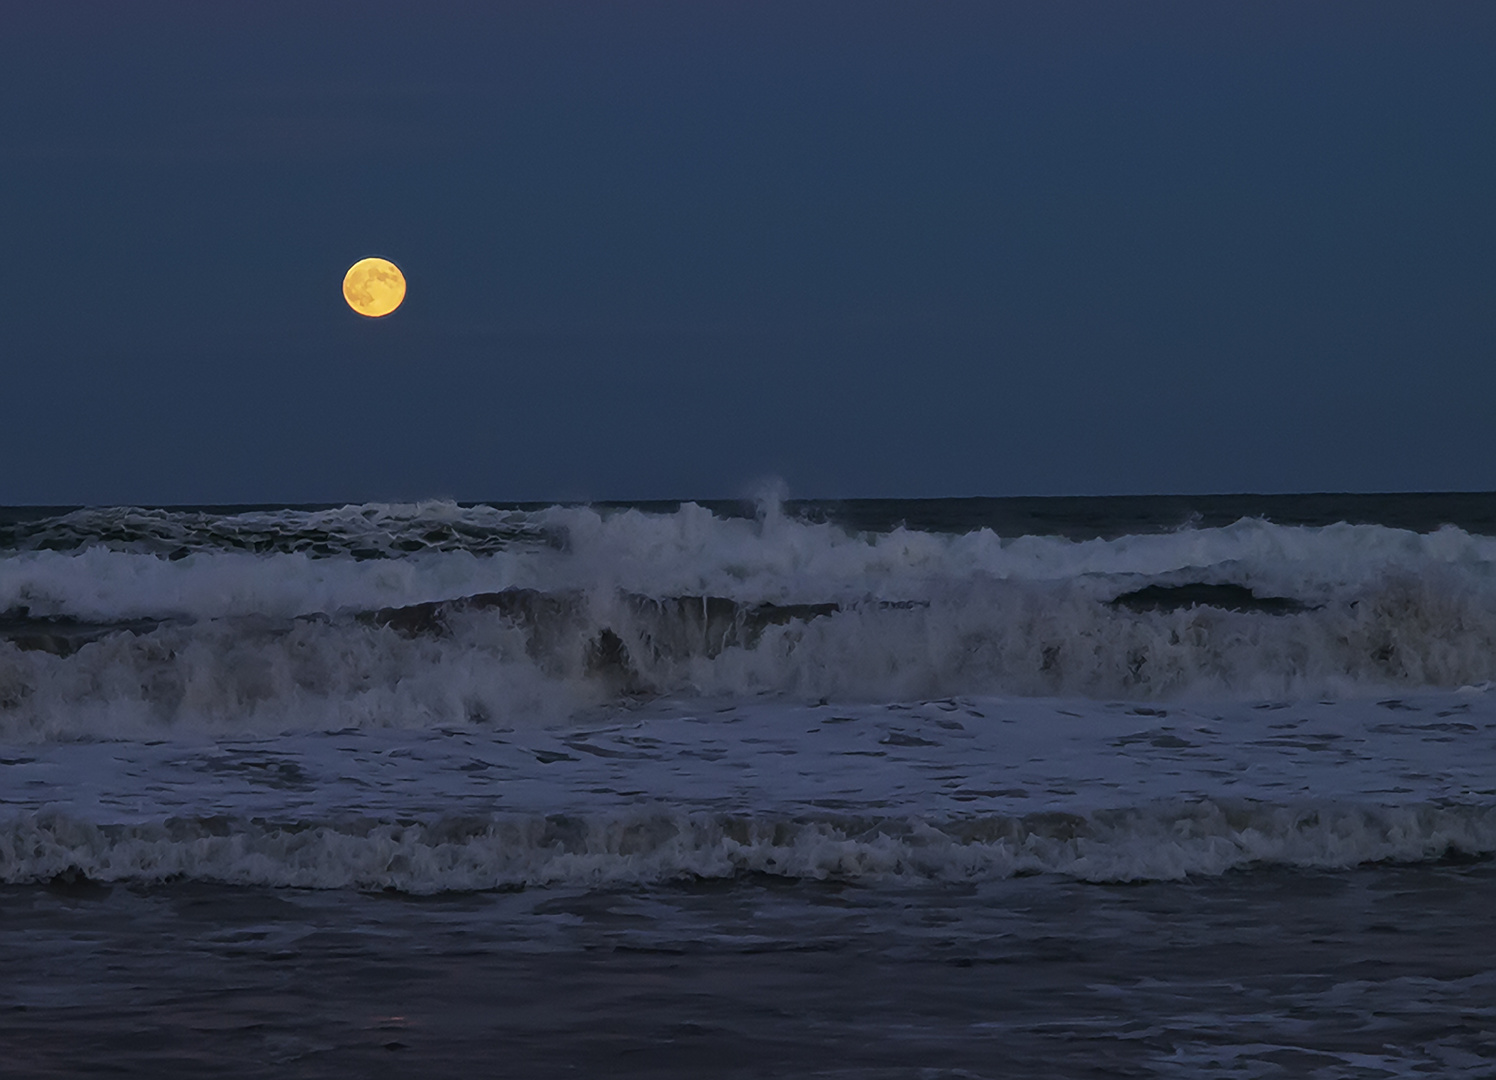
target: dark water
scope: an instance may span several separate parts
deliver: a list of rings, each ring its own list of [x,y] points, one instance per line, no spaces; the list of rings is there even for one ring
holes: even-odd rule
[[[987,527],[1002,536],[1060,536],[1080,540],[1162,532],[1184,527],[1212,528],[1229,525],[1247,516],[1289,526],[1323,526],[1337,523],[1370,524],[1426,532],[1447,524],[1484,535],[1496,534],[1496,493],[1293,494],[1043,497],[888,500],[788,503],[787,508],[810,519],[829,520],[857,530],[881,531],[899,524],[927,531],[960,532]]]
[[[1418,493],[1335,493],[1000,497],[906,499],[784,500],[783,512],[803,520],[831,522],[853,531],[883,532],[898,527],[931,532],[965,532],[986,527],[1001,536],[1058,536],[1082,540],[1164,532],[1186,527],[1211,528],[1229,525],[1243,518],[1259,518],[1287,526],[1323,526],[1337,523],[1372,524],[1427,533],[1446,524],[1484,535],[1496,535],[1496,492]],[[762,511],[752,500],[699,500],[717,515],[750,517]],[[680,502],[600,503],[602,507],[633,508],[672,514]]]
[[[369,1076],[1266,1077],[1490,1076],[1496,1073],[1496,871],[1485,865],[1366,868],[1346,873],[1267,871],[1185,882],[1106,886],[1043,878],[903,890],[759,880],[614,891],[552,890],[414,899],[389,895],[189,886],[0,889],[0,1072],[17,1076]]]

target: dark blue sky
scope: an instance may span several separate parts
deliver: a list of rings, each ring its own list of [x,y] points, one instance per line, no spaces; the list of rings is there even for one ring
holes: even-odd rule
[[[731,497],[774,475],[803,497],[1496,488],[1496,3],[858,3],[86,4],[4,4],[0,72],[0,503],[330,501],[438,496],[492,499]],[[411,282],[406,306],[379,323],[353,316],[339,296],[342,271],[369,253],[394,259]]]

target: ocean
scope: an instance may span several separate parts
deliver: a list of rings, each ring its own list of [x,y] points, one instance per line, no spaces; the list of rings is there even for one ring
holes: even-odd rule
[[[1395,494],[592,504],[0,509],[0,1074],[274,1077],[1492,1077],[1496,1057],[1496,494]]]

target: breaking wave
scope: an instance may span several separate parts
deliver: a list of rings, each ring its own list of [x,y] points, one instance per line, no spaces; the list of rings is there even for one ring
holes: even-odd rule
[[[446,819],[427,823],[361,820],[283,823],[222,817],[104,826],[53,814],[34,814],[0,824],[0,881],[7,883],[204,881],[243,885],[379,889],[421,894],[562,885],[589,887],[761,874],[796,879],[856,881],[927,880],[964,881],[1048,872],[1097,882],[1177,879],[1266,865],[1337,870],[1367,863],[1482,859],[1496,852],[1496,807],[1426,805],[1396,808],[1336,805],[1295,807],[1205,802],[1082,815],[1063,813],[934,821],[917,818],[769,816],[640,812],[621,816],[565,815]]]
[[[197,550],[178,558],[100,543],[71,550],[20,550],[0,560],[0,737],[127,735],[177,726],[210,731],[316,729],[550,720],[610,700],[674,694],[779,695],[871,701],[971,693],[1146,698],[1373,694],[1392,688],[1453,687],[1496,679],[1496,540],[1450,527],[1424,534],[1376,526],[1285,527],[1250,518],[1227,527],[1098,540],[893,531],[865,535],[767,512],[757,519],[723,518],[690,503],[674,513],[604,512],[583,508],[490,512],[506,539],[480,551],[428,547],[398,560],[299,551]],[[484,513],[436,507],[386,515],[403,528],[432,531],[438,519]],[[368,509],[346,508],[329,519],[366,521]],[[249,528],[220,516],[216,529]]]

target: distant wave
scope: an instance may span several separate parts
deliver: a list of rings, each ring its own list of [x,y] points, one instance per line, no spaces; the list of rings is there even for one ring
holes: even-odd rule
[[[761,519],[721,518],[694,503],[668,514],[561,507],[529,512],[423,504],[411,507],[349,507],[326,512],[280,511],[238,516],[192,515],[219,540],[187,551],[173,537],[140,551],[118,541],[111,514],[181,525],[179,512],[120,510],[78,511],[88,522],[67,545],[45,545],[0,555],[0,612],[24,607],[34,616],[65,616],[102,621],[156,617],[291,616],[366,610],[444,600],[514,588],[627,592],[658,597],[711,594],[742,602],[819,603],[866,599],[923,600],[974,581],[1067,583],[1091,596],[1106,599],[1152,585],[1238,585],[1255,593],[1316,605],[1390,578],[1441,574],[1481,590],[1496,587],[1496,539],[1448,526],[1425,534],[1373,525],[1283,526],[1248,518],[1229,526],[1078,541],[1052,536],[1003,537],[983,528],[960,534],[911,530],[865,533],[784,517],[769,508]],[[329,543],[327,552],[301,546],[312,532]],[[387,551],[391,558],[362,558],[362,549]]]
[[[221,817],[104,826],[53,814],[35,814],[0,822],[0,882],[151,882],[183,880],[294,887],[384,889],[415,893],[560,885],[597,886],[756,874],[812,880],[967,880],[1049,872],[1097,882],[1173,879],[1263,865],[1340,869],[1371,862],[1481,859],[1496,853],[1496,808],[1485,806],[1374,807],[1351,805],[1291,806],[1205,801],[1080,815],[1061,813],[945,820],[887,817],[732,815],[639,812],[607,816],[465,817],[422,822],[367,820],[275,822]]]
[[[379,503],[318,507],[216,507],[188,508],[93,507],[72,510],[0,506],[0,553],[43,550],[74,551],[92,547],[178,559],[197,552],[301,553],[314,558],[397,559],[421,552],[491,553],[517,547],[565,543],[566,521],[580,515],[611,517],[643,514],[662,520],[702,506],[674,501],[556,506],[496,506],[430,500],[413,503]],[[1425,534],[1447,524],[1477,535],[1496,536],[1496,493],[1439,493],[800,500],[784,499],[782,486],[770,485],[757,500],[713,500],[702,505],[722,520],[790,521],[806,525],[830,523],[854,534],[920,531],[949,536],[985,531],[1009,538],[1034,535],[1082,541],[1222,528],[1238,521],[1259,519],[1291,526],[1322,527],[1344,522],[1381,525]]]
[[[407,504],[367,504],[315,510],[301,509],[246,510],[235,512],[126,507],[85,508],[54,515],[28,516],[0,524],[0,551],[72,551],[94,548],[179,559],[196,552],[301,553],[315,558],[348,557],[362,560],[400,558],[422,551],[465,551],[482,555],[516,545],[553,543],[554,539],[525,512],[481,506],[464,507],[449,501],[429,501]]]

